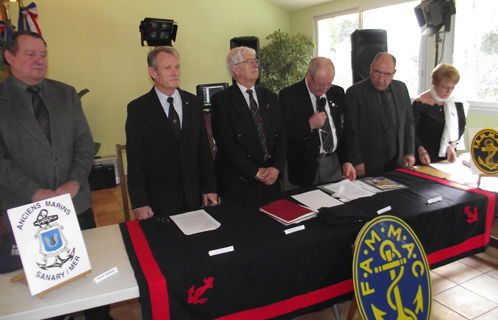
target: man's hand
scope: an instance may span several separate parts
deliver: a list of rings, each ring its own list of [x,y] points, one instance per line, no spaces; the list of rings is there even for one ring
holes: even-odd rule
[[[36,202],[54,197],[59,196],[54,191],[47,189],[40,188],[33,196],[31,199],[32,202]]]
[[[317,111],[316,113],[312,115],[309,119],[309,123],[312,130],[319,128],[321,128],[324,124],[325,121],[327,117],[326,113],[323,111]]]
[[[206,206],[214,206],[218,204],[218,195],[215,193],[206,193],[208,194],[203,194],[203,205]]]
[[[71,198],[74,198],[78,192],[80,187],[80,186],[79,182],[75,181],[69,181],[59,186],[55,191],[55,193],[58,195],[62,195],[68,193],[70,194]]]
[[[255,179],[259,181],[261,180],[263,176],[267,176],[266,175],[267,168],[259,168],[257,174],[256,173]]]
[[[258,180],[262,182],[267,185],[271,185],[275,183],[277,181],[279,173],[279,172],[280,171],[273,167],[268,167],[264,173],[259,176]]]
[[[355,169],[351,163],[347,162],[342,165],[343,177],[343,179],[347,179],[351,181],[354,181],[356,177],[356,173]]]
[[[404,166],[405,164],[405,168],[409,168],[414,166],[413,165],[415,164],[415,157],[412,155],[405,155],[403,161]]]
[[[355,171],[356,173],[356,177],[360,177],[365,175],[365,170],[364,163],[362,163],[356,166],[354,166]]]
[[[154,214],[152,210],[149,206],[145,206],[136,209],[132,212],[134,212],[135,220],[143,220],[151,218]]]

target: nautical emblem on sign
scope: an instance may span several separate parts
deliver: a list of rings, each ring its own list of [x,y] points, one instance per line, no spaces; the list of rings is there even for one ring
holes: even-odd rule
[[[205,278],[204,281],[205,282],[204,286],[198,288],[198,289],[194,289],[193,285],[188,291],[189,294],[188,299],[188,303],[191,304],[191,303],[196,304],[200,303],[201,304],[205,303],[208,299],[206,298],[199,299],[207,289],[212,288],[214,287],[212,285],[213,281],[213,277],[210,277],[206,280]]]
[[[472,141],[472,146],[471,151],[472,159],[476,167],[482,172],[489,174],[498,174],[498,132],[492,129],[484,129],[476,133]]]
[[[380,216],[365,225],[358,235],[355,247],[353,262],[353,276],[355,295],[360,313],[363,319],[430,319],[432,299],[432,292],[429,266],[423,248],[415,234],[408,225],[398,218],[393,216]]]
[[[477,222],[478,220],[478,214],[477,209],[478,208],[474,207],[474,212],[471,212],[470,207],[471,206],[466,206],[464,210],[464,214],[466,214],[468,218],[467,221],[468,223]]]
[[[36,220],[33,224],[39,227],[34,238],[39,240],[40,247],[39,251],[42,256],[42,263],[37,263],[40,268],[46,270],[53,267],[62,267],[66,262],[72,260],[73,256],[74,258],[75,248],[71,249],[67,248],[68,242],[62,232],[63,226],[56,222],[58,219],[58,215],[53,215],[49,216],[47,209],[42,209],[39,213]]]

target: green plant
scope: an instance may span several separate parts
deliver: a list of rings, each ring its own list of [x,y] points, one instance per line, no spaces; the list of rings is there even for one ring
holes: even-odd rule
[[[309,62],[312,58],[312,50],[316,47],[310,36],[301,34],[297,34],[293,36],[279,30],[274,32],[265,38],[271,42],[262,48],[260,61],[261,73],[260,85],[277,93],[282,89],[304,78]]]

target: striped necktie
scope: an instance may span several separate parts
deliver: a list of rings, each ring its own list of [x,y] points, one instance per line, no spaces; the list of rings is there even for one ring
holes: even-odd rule
[[[261,117],[259,108],[253,96],[253,91],[249,89],[245,91],[249,94],[249,96],[250,110],[252,114],[254,122],[256,126],[259,136],[264,153],[264,161],[266,161],[269,157],[267,148],[267,144],[264,132],[264,130]]]
[[[333,149],[334,145],[334,143],[329,120],[327,116],[323,125],[320,130],[320,132],[322,140],[322,146],[326,154],[327,153],[331,153]],[[322,111],[326,113],[325,107],[326,101],[326,99],[322,97],[316,96],[317,109],[318,111]]]

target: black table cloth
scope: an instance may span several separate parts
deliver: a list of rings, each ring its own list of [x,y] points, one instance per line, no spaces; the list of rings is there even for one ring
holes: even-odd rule
[[[217,230],[185,236],[174,223],[167,224],[152,220],[127,222],[120,225],[127,252],[139,286],[143,319],[260,319],[277,318],[286,319],[325,308],[352,296],[352,249],[356,236],[366,221],[338,226],[328,226],[324,216],[302,222],[304,230],[286,235],[283,231],[289,228],[258,211],[259,207],[280,199],[292,200],[291,195],[313,189],[308,188],[292,191],[246,203],[223,201],[221,205],[204,209],[222,225]],[[360,213],[373,219],[379,210],[390,205],[392,210],[384,214],[398,216],[410,225],[422,243],[432,268],[484,250],[489,242],[489,235],[495,211],[495,194],[411,171],[398,170],[384,174],[389,178],[409,186],[410,188],[380,193],[368,198],[363,198],[332,208],[338,212]],[[235,251],[210,257],[208,251],[233,246]],[[442,201],[427,205],[427,200],[441,195]]]

